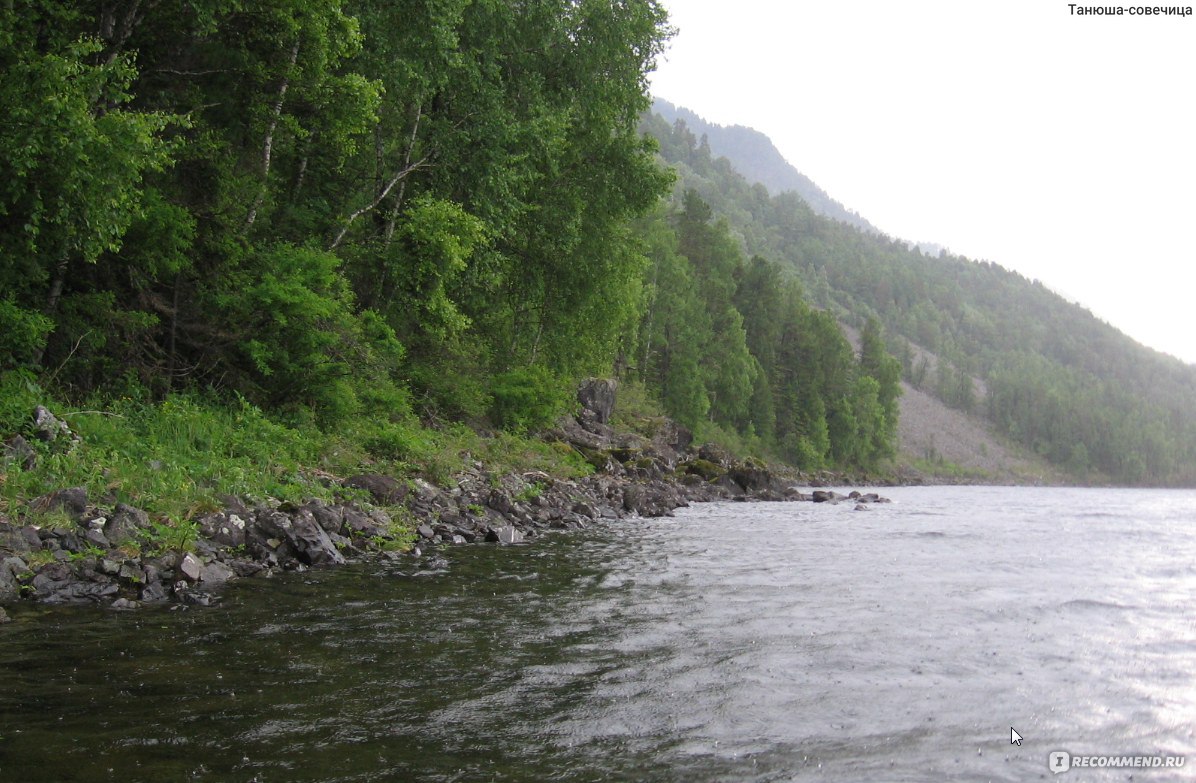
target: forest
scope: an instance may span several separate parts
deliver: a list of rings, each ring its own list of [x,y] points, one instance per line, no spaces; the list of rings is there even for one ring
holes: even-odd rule
[[[866,320],[862,352],[854,354],[830,311],[810,306],[800,280],[763,256],[749,255],[707,196],[682,189],[639,123],[650,105],[645,79],[673,30],[655,0],[344,0],[197,0],[188,3],[15,0],[0,6],[0,98],[6,118],[0,133],[0,436],[21,432],[34,401],[70,409],[96,454],[88,476],[62,454],[42,463],[42,483],[85,481],[120,492],[119,464],[174,465],[145,450],[147,440],[184,444],[195,462],[156,482],[166,498],[199,481],[209,494],[222,480],[201,457],[220,453],[241,481],[254,459],[294,457],[275,477],[315,463],[329,470],[366,461],[418,471],[446,447],[463,456],[486,434],[532,435],[569,410],[576,381],[587,376],[617,376],[698,433],[741,452],[809,467],[880,468],[894,454],[900,366],[885,350],[880,319]],[[10,465],[4,492],[11,499],[38,486]],[[254,430],[275,441],[273,448],[248,443]]]
[[[884,326],[893,353],[901,362],[903,379],[955,407],[986,419],[992,427],[1085,482],[1191,486],[1196,484],[1196,368],[1142,346],[1041,284],[989,262],[980,262],[949,254],[926,254],[906,242],[859,229],[817,213],[793,192],[770,196],[764,185],[747,182],[729,158],[713,156],[702,125],[667,121],[659,114],[648,114],[642,127],[659,142],[661,155],[678,173],[680,189],[691,189],[709,202],[745,251],[772,258],[788,276],[802,280],[813,307],[822,308],[841,322],[858,326],[874,319]]]

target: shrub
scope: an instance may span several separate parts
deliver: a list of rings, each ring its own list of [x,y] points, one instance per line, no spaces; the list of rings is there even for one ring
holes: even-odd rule
[[[546,368],[538,365],[509,371],[496,376],[492,385],[492,416],[495,423],[508,431],[522,433],[543,429],[551,425],[568,407],[570,392],[568,385]]]

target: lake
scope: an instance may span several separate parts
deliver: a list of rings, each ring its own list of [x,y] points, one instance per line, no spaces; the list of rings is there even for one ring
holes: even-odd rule
[[[519,546],[468,545],[401,559],[237,583],[216,607],[119,613],[87,608],[18,606],[0,633],[0,780],[107,781],[692,781],[1053,780],[1051,755],[1139,757],[1185,767],[1121,768],[1075,766],[1058,780],[1178,781],[1196,778],[1196,491],[965,487],[879,489],[895,502],[857,511],[852,504],[720,503],[679,510],[675,518],[614,521]]]

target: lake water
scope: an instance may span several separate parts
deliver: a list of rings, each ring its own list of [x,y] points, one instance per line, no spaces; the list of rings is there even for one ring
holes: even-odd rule
[[[675,518],[616,522],[515,547],[464,546],[386,565],[359,565],[237,584],[214,608],[117,613],[88,609],[18,607],[14,623],[0,627],[0,780],[45,781],[770,781],[1101,780],[1172,781],[1196,779],[1196,491],[935,487],[882,490],[896,502],[856,512],[851,504],[710,504],[679,511]],[[1075,768],[1056,777],[1047,767],[1053,750],[1080,756],[1179,756],[1183,768]]]

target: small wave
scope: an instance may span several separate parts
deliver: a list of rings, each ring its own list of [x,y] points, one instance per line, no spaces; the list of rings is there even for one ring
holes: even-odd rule
[[[1138,607],[1124,605],[1112,602],[1107,602],[1091,599],[1074,599],[1060,604],[1058,608],[1069,610],[1078,609],[1082,610],[1091,609],[1104,610],[1108,609],[1123,610],[1132,610]]]
[[[890,534],[892,537],[922,539],[932,539],[955,538],[965,537],[961,534],[951,533],[940,531],[897,531]]]

